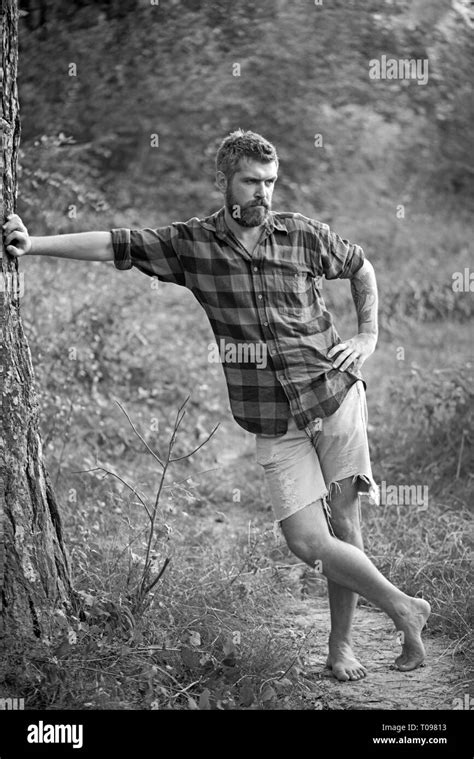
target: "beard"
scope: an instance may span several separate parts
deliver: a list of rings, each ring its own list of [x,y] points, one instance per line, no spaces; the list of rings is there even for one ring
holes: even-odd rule
[[[230,189],[227,189],[225,195],[225,204],[228,211],[232,217],[240,226],[248,228],[259,226],[265,222],[268,217],[270,210],[270,205],[265,201],[251,201],[243,205],[238,204]],[[235,213],[237,208],[240,213]]]

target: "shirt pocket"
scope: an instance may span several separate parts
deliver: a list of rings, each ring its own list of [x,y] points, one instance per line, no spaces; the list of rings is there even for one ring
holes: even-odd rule
[[[270,298],[271,304],[278,312],[289,316],[302,317],[309,316],[318,298],[318,291],[315,279],[309,269],[293,264],[286,263],[274,268],[270,279],[271,287]]]

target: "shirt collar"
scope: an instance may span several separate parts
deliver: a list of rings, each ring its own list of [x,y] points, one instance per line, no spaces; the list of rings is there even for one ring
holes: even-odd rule
[[[201,221],[201,225],[205,228],[215,232],[220,237],[225,237],[229,230],[229,229],[225,221],[224,210],[224,206],[214,214]],[[270,212],[269,216],[265,222],[266,231],[270,234],[275,230],[288,233],[287,227],[284,225],[283,220],[278,219],[274,212]]]

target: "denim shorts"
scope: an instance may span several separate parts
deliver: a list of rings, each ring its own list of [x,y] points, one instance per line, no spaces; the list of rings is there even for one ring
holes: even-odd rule
[[[297,428],[293,417],[288,418],[288,431],[282,436],[256,435],[256,461],[262,466],[269,489],[275,520],[279,523],[311,503],[321,500],[327,516],[330,518],[330,497],[333,488],[337,488],[340,480],[350,477],[357,483],[357,493],[368,493],[373,502],[379,503],[379,489],[372,476],[367,433],[367,407],[363,383],[359,380],[352,385],[338,410],[329,417],[315,420],[303,430]]]

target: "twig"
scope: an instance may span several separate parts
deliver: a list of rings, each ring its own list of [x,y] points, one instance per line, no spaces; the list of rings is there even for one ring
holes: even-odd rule
[[[120,482],[130,489],[139,500],[143,506],[151,522],[152,517],[150,512],[146,504],[136,490],[118,475],[110,470],[109,470],[104,467],[95,467],[90,469],[76,471],[72,473],[84,473],[96,471],[104,471],[107,475],[111,475],[118,479]]]
[[[163,490],[164,489],[169,489],[186,482],[189,480],[204,474],[214,471],[218,471],[221,467],[215,467],[210,469],[199,472],[195,474],[189,475],[181,480],[179,481],[174,481],[172,484],[164,486]],[[175,461],[180,459],[172,459]],[[191,487],[193,486],[188,486]]]
[[[455,479],[459,479],[461,466],[463,452],[465,435],[466,435],[466,430],[464,429],[463,428],[461,438],[461,442],[459,454],[457,467]]]
[[[250,558],[255,550],[257,546],[257,542],[256,541],[252,547],[251,545],[249,552],[245,558],[240,568],[237,573],[233,576],[228,584],[222,588],[216,595],[217,597],[232,585],[238,577],[244,574],[253,574],[250,572],[244,573],[244,569]]]
[[[206,439],[191,452],[182,456],[170,459],[171,462],[175,462],[189,457],[191,456],[207,443],[214,434],[220,425],[220,423],[218,423],[211,432]]]
[[[147,449],[152,455],[155,459],[162,467],[164,466],[160,458],[156,452],[152,449],[143,437],[138,431],[124,408],[119,401],[115,400],[116,403],[120,408],[126,417],[130,424],[133,430],[137,436],[143,443]]]
[[[303,640],[301,645],[296,655],[293,660],[281,676],[276,679],[281,681],[290,670],[299,657],[307,641],[311,636],[314,632],[310,632],[310,634],[306,636]]]
[[[164,466],[154,504],[153,511],[151,517],[151,524],[148,535],[146,552],[145,556],[145,560],[139,593],[139,600],[141,601],[144,596],[144,586],[149,573],[151,548],[154,535],[154,529],[158,508],[159,501],[164,481],[169,463],[169,450],[168,453],[168,457]]]
[[[154,667],[163,674],[165,674],[177,684],[178,686],[178,688],[181,684],[175,677],[165,670],[164,670],[157,665],[155,664],[153,664]]]
[[[293,666],[300,656],[303,649],[307,641],[311,636],[314,632],[310,632],[308,636],[306,634],[296,654],[288,666],[279,677],[271,677],[266,680],[260,685],[259,692],[261,694],[264,685],[269,682],[276,681],[283,679]]]
[[[203,678],[201,676],[198,680],[193,682],[185,688],[181,690],[173,696],[174,699],[183,694],[191,688],[201,682]]]
[[[129,653],[135,653],[133,652],[143,653],[153,651],[157,653],[180,652],[183,649],[179,648],[165,648],[160,644],[155,644],[157,645],[152,644],[152,645],[141,647],[137,647],[136,649],[132,649]]]
[[[155,579],[147,586],[143,592],[145,596],[148,592],[150,592],[160,579],[167,567],[171,560],[169,556],[165,560],[163,565],[159,573]]]

